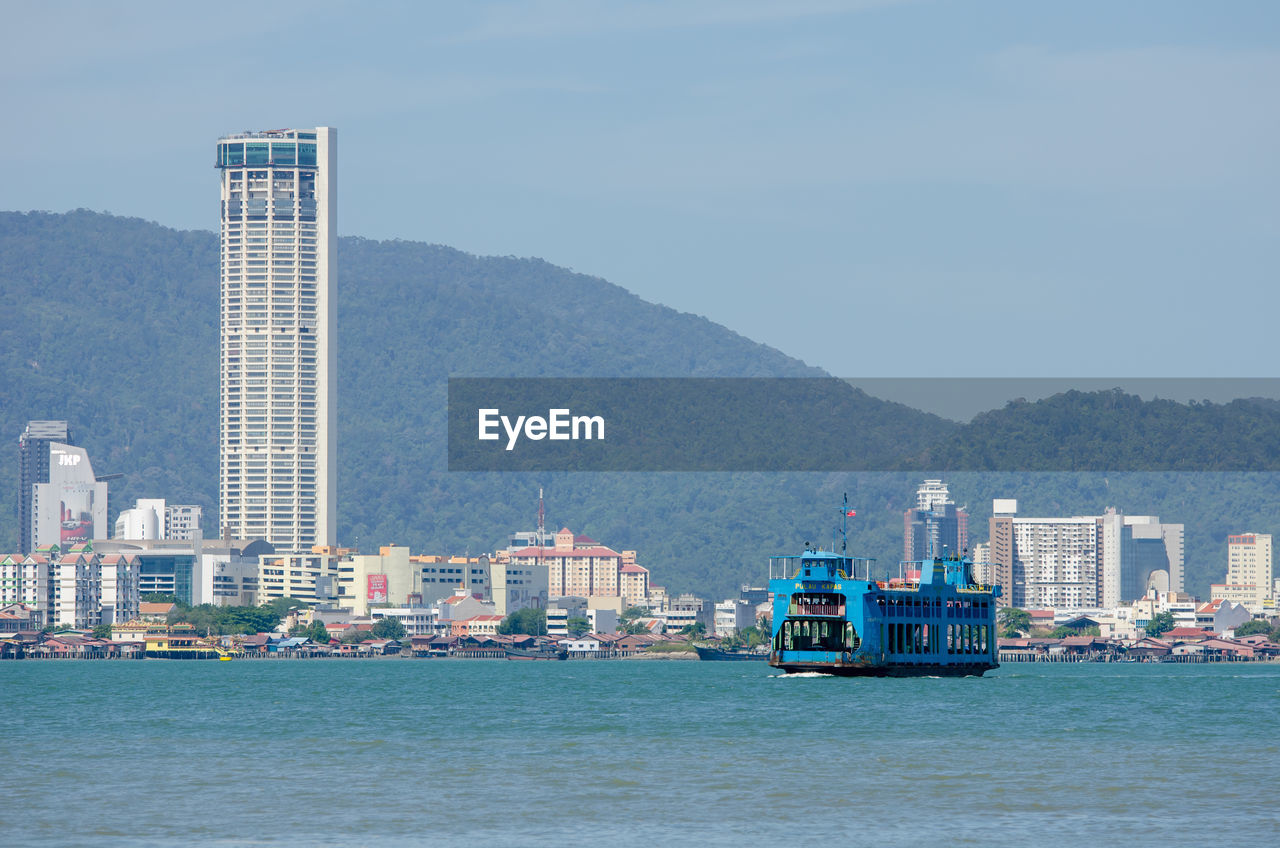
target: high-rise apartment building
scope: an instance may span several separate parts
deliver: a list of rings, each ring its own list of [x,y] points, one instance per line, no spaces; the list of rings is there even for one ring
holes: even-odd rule
[[[1017,517],[1017,500],[999,498],[993,502],[988,556],[992,579],[1005,587],[1004,598],[1011,606],[1030,608],[1111,608],[1142,597],[1150,586],[1165,591],[1182,591],[1183,555],[1183,525],[1164,523],[1154,516],[1127,516],[1110,507],[1104,515],[1044,518]]]
[[[108,483],[97,481],[86,449],[51,441],[47,446],[48,456],[47,482],[33,483],[30,504],[30,544],[37,550],[56,546],[63,553],[76,546],[107,537]]]
[[[335,421],[334,316],[336,272],[336,129],[320,127],[242,133],[222,138],[217,143],[216,166],[221,173],[220,534],[223,538],[268,540],[278,552],[310,552],[314,545],[332,545],[335,539]]]
[[[19,439],[20,469],[20,489],[18,501],[18,553],[29,554],[34,548],[32,533],[33,510],[32,505],[35,484],[50,482],[50,444],[55,443],[69,444],[71,440],[68,421],[30,421]]]
[[[963,508],[957,507],[951,497],[947,486],[942,480],[931,479],[924,481],[918,489],[916,506],[904,512],[904,536],[903,561],[911,562],[942,556],[947,553],[960,554],[968,550],[968,512]]]
[[[1267,600],[1273,597],[1273,585],[1274,573],[1272,557],[1272,539],[1271,534],[1244,533],[1228,535],[1228,564],[1225,584],[1215,584],[1210,588],[1214,598],[1225,598],[1243,604],[1254,612],[1262,611]]]

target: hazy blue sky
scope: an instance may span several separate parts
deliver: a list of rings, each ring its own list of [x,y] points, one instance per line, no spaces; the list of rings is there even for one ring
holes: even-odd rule
[[[335,125],[340,143],[340,231],[344,234],[436,242],[483,254],[535,256],[613,281],[650,300],[708,317],[842,376],[1273,375],[1280,236],[1280,4],[1273,2],[792,2],[246,3],[213,3],[9,3],[0,33],[0,209],[104,209],[181,228],[215,229],[218,209],[213,142],[225,132],[293,126]]]

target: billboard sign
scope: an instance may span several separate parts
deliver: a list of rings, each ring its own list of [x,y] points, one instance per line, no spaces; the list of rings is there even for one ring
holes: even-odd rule
[[[367,577],[367,601],[370,603],[386,603],[388,598],[387,574],[369,574]]]

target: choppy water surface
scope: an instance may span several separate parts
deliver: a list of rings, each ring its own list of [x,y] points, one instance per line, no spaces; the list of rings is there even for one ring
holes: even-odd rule
[[[794,844],[1034,844],[1066,838],[1135,845],[1199,844],[1205,833],[1229,833],[1233,842],[1275,838],[1280,822],[1272,788],[1280,784],[1280,665],[1008,665],[982,679],[877,680],[779,676],[762,664],[622,661],[547,663],[437,660],[7,662],[0,665],[0,735],[6,779],[0,795],[0,832],[11,845],[415,845],[460,838],[496,845],[653,844],[745,845],[785,839]]]

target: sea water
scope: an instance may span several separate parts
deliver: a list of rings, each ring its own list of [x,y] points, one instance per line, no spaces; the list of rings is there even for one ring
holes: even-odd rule
[[[1273,842],[1280,826],[1273,790],[1280,784],[1280,665],[1009,664],[981,679],[854,679],[781,675],[761,663],[596,661],[390,660],[24,661],[0,663],[0,735],[4,778],[0,788],[0,838],[7,845],[250,845],[401,846],[464,840],[485,845],[766,845],[1056,844],[1061,841],[1140,845]]]

